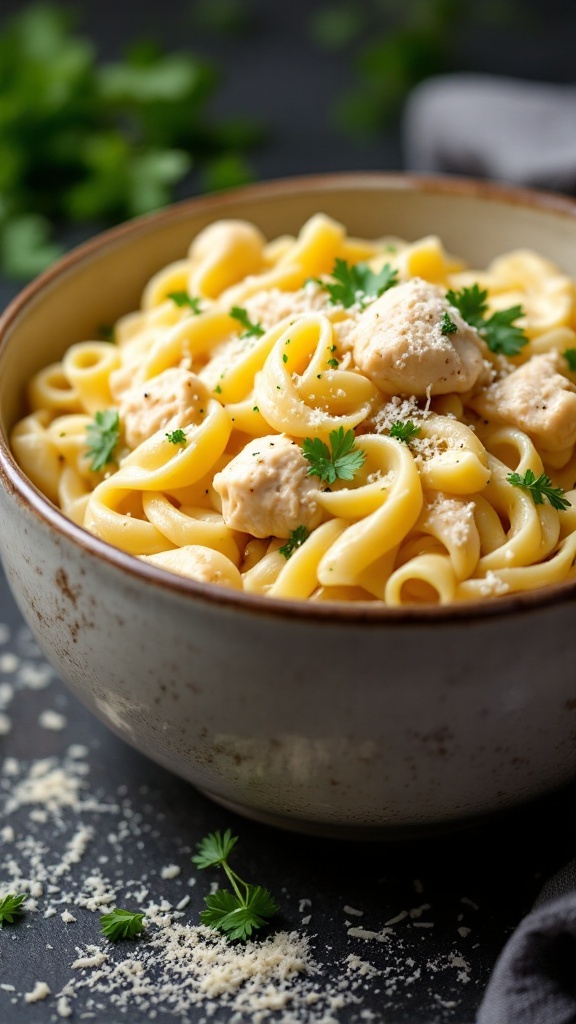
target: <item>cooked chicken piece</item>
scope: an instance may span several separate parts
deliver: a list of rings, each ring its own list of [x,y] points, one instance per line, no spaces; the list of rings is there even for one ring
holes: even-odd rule
[[[384,393],[423,396],[469,391],[488,370],[483,355],[483,342],[476,330],[464,321],[459,313],[436,287],[418,277],[405,283],[392,287],[366,309],[350,336],[357,365]]]
[[[126,442],[131,449],[135,448],[161,428],[172,429],[183,429],[201,416],[200,410],[204,408],[208,399],[208,393],[206,387],[195,374],[180,368],[169,368],[148,381],[134,385],[125,394],[120,405],[119,414],[123,424]]]
[[[214,487],[222,499],[222,515],[228,527],[260,538],[272,536],[287,539],[292,531],[302,524],[311,530],[319,525],[322,513],[314,498],[322,484],[318,478],[306,476],[309,465],[298,445],[283,434],[262,436],[253,440],[214,478]]]
[[[240,590],[242,589],[242,579],[236,566],[222,553],[204,546],[196,545],[188,545],[176,549],[149,555],[139,556],[142,560],[166,570],[202,583],[208,583]]]
[[[555,351],[535,356],[505,377],[482,390],[470,401],[470,405],[485,418],[500,423],[510,423],[526,432],[536,445],[547,451],[556,451],[568,448],[576,443],[576,388],[573,383],[557,371],[558,357]]]

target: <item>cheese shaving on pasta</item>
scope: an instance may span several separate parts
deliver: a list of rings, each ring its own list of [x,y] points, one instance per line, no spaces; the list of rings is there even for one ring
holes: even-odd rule
[[[197,235],[185,257],[159,271],[145,288],[141,308],[118,320],[113,343],[80,339],[59,362],[35,374],[28,387],[28,414],[13,427],[11,442],[17,460],[32,482],[69,517],[98,537],[157,567],[209,585],[295,600],[379,603],[390,606],[487,600],[573,578],[576,553],[576,371],[564,352],[576,353],[576,289],[571,279],[537,253],[522,249],[499,256],[485,269],[474,271],[446,252],[440,239],[355,239],[335,220],[318,213],[296,235],[268,241],[253,224],[223,219]],[[522,344],[511,354],[489,345],[481,321],[468,322],[454,299],[459,290],[477,286],[486,292],[484,318],[521,306]],[[94,416],[102,424],[119,424],[107,437],[103,468],[94,469],[87,448],[87,427],[94,446]]]

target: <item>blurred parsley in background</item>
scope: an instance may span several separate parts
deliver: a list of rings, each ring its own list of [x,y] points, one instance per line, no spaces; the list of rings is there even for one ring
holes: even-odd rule
[[[28,279],[61,254],[53,239],[53,229],[72,223],[111,223],[156,209],[172,200],[175,187],[193,167],[200,171],[204,188],[217,189],[243,183],[252,177],[243,153],[261,138],[261,129],[251,121],[215,121],[206,108],[219,83],[215,66],[187,52],[164,54],[152,43],[136,42],[122,62],[100,65],[90,41],[74,33],[69,14],[55,5],[32,5],[6,23],[0,34],[0,270],[9,276]]]
[[[355,0],[336,0],[332,3],[319,5],[310,15],[307,26],[310,37],[321,50],[346,53],[346,63],[353,67],[357,84],[335,100],[333,115],[336,123],[348,133],[369,135],[382,130],[382,125],[399,114],[403,101],[414,86],[429,76],[459,69],[459,44],[461,36],[474,31],[474,26],[485,25],[497,30],[519,18],[527,18],[521,0],[445,0],[366,0],[361,5]]]

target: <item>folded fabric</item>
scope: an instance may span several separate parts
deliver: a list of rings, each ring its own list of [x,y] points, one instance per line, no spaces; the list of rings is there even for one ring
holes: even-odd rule
[[[576,859],[544,887],[532,911],[521,923],[508,942],[495,967],[481,1005],[476,1024],[576,1024]]]
[[[405,105],[402,126],[404,161],[407,170],[434,173],[449,173],[490,178],[519,185],[571,192],[576,191],[576,86],[541,83],[468,73],[434,77],[426,80],[413,90]]]

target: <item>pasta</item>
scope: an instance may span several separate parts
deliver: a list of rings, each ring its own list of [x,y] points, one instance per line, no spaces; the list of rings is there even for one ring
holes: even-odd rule
[[[28,414],[14,426],[11,441],[16,459],[35,485],[71,519],[96,536],[153,565],[185,577],[271,598],[406,605],[485,600],[574,578],[576,553],[576,290],[573,282],[548,260],[524,249],[499,256],[484,270],[472,270],[446,252],[439,238],[366,240],[350,237],[340,223],[318,213],[294,236],[267,241],[252,223],[221,220],[199,233],[186,257],[160,270],[145,288],[140,309],[119,319],[113,341],[78,341],[58,363],[41,370],[28,384]]]

